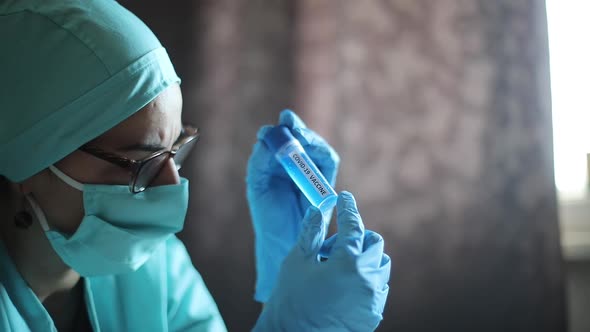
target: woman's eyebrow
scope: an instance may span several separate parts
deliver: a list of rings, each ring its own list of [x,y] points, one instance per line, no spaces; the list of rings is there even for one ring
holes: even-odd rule
[[[155,144],[136,143],[131,145],[122,147],[117,149],[117,150],[125,152],[135,151],[139,151],[154,152],[167,149],[166,147],[156,144]]]
[[[158,144],[135,143],[135,144],[130,145],[119,148],[116,150],[123,152],[139,151],[150,152],[154,152],[168,149],[168,148]],[[177,138],[174,142],[175,143],[183,136],[184,132],[184,127],[181,127],[181,131]]]

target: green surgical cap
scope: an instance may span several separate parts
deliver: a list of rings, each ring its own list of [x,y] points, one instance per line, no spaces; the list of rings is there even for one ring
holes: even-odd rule
[[[24,180],[53,164],[74,151],[82,145],[107,131],[143,107],[169,86],[180,82],[165,50],[148,27],[134,15],[114,1],[106,0],[95,1],[45,0],[40,1],[4,0],[0,2],[0,174],[15,182]]]

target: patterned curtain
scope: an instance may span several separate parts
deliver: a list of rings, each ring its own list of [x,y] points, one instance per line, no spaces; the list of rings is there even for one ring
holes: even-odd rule
[[[184,120],[202,128],[202,140],[183,172],[191,181],[191,205],[185,230],[181,235],[217,302],[230,330],[243,332],[253,325],[261,307],[252,301],[254,280],[253,235],[245,199],[245,167],[258,126],[275,122],[282,108],[293,108],[340,153],[342,160],[337,189],[351,190],[357,197],[366,226],[383,234],[394,263],[389,301],[379,331],[565,331],[565,303],[553,174],[547,39],[544,1],[527,0],[360,0],[248,1],[210,0],[170,2],[124,2],[156,32],[170,53],[183,80]]]

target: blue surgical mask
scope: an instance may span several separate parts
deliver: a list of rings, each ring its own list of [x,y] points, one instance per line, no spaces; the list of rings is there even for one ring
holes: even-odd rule
[[[132,194],[126,185],[95,185],[79,183],[53,166],[49,166],[50,170],[65,183],[83,192],[84,216],[80,225],[74,234],[69,236],[50,228],[43,211],[31,195],[26,196],[48,239],[56,252],[66,264],[83,276],[109,275],[134,271],[143,265],[166,239],[182,229],[188,206],[188,180],[182,177],[180,184],[157,186],[151,187],[140,193]]]

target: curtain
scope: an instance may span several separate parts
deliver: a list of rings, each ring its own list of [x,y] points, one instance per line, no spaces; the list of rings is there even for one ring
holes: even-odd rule
[[[531,0],[475,0],[261,1],[180,1],[164,4],[155,1],[123,2],[154,30],[170,54],[183,81],[184,120],[202,128],[202,139],[182,172],[191,180],[191,204],[185,229],[180,235],[218,304],[230,331],[245,331],[254,324],[261,307],[252,300],[254,277],[253,237],[245,196],[245,167],[259,126],[276,122],[281,109],[292,108],[335,147],[342,159],[337,188],[355,193],[366,227],[382,234],[393,263],[390,294],[380,331],[565,331],[564,291],[553,172],[547,34],[544,2]]]

